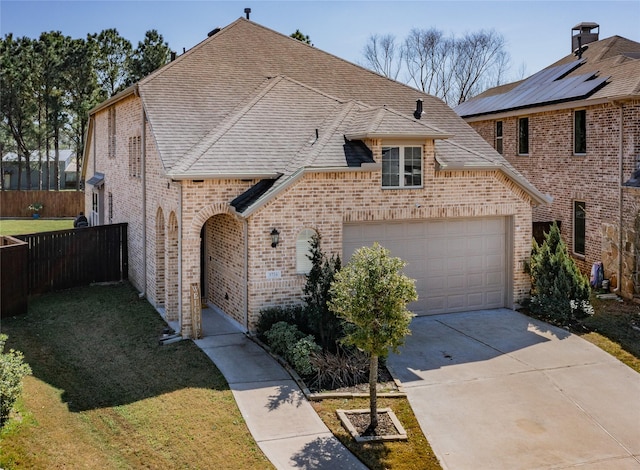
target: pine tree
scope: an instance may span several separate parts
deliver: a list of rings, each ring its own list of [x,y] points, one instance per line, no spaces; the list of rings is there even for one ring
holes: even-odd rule
[[[530,270],[532,282],[532,290],[531,309],[532,313],[542,316],[562,325],[566,325],[575,320],[583,318],[589,314],[591,309],[589,303],[590,290],[588,280],[580,271],[574,260],[570,257],[566,245],[561,238],[560,231],[554,222],[549,232],[545,234],[545,239],[542,245],[538,246],[534,239],[532,251]]]

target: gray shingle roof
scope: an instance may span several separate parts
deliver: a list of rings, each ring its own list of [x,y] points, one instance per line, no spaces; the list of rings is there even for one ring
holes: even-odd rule
[[[467,166],[492,164],[528,185],[521,175],[442,101],[296,40],[241,18],[202,42],[172,62],[139,82],[138,88],[164,169],[171,178],[191,178],[240,176],[258,178],[273,178],[284,175],[268,192],[272,192],[290,176],[299,174],[301,168],[347,167],[344,149],[344,137],[353,139],[376,135],[436,138],[437,157],[444,165],[464,159]],[[417,98],[423,100],[424,113],[420,121],[413,118]],[[545,199],[533,190],[534,199]],[[453,145],[443,145],[448,139]]]

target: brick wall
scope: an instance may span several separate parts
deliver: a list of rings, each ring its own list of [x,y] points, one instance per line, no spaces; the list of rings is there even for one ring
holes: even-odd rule
[[[244,314],[247,309],[249,327],[253,326],[261,309],[268,306],[299,303],[306,277],[296,272],[296,237],[303,228],[312,228],[322,236],[323,250],[328,254],[341,254],[342,227],[345,222],[463,217],[504,216],[513,221],[513,301],[518,302],[529,293],[528,277],[521,270],[521,261],[529,256],[531,235],[531,210],[529,196],[498,171],[435,171],[433,141],[424,144],[424,187],[418,190],[381,189],[381,172],[308,173],[250,216],[246,225],[230,208],[228,202],[258,181],[237,180],[175,181],[166,178],[148,125],[144,125],[146,153],[146,238],[142,227],[142,179],[129,177],[127,137],[142,133],[142,111],[139,98],[131,97],[118,102],[116,159],[107,158],[107,110],[95,115],[95,153],[91,151],[89,175],[96,170],[106,174],[104,191],[113,195],[113,222],[129,222],[130,279],[137,288],[144,291],[151,304],[161,309],[168,320],[180,319],[183,334],[191,335],[190,300],[190,285],[201,280],[201,229],[205,227],[205,276],[208,284],[201,289],[204,299],[219,306],[241,324],[245,324]],[[280,231],[281,242],[276,249],[271,247],[270,232],[274,227]],[[379,162],[381,156],[381,140],[367,142]],[[266,271],[281,271],[281,278],[271,280],[266,278]],[[245,264],[245,229],[248,241],[248,257]],[[87,191],[87,212],[91,207],[91,191]],[[143,264],[146,252],[146,280]],[[245,288],[249,292],[245,308]],[[180,275],[182,283],[180,292],[178,281]]]
[[[542,192],[554,196],[553,204],[534,208],[533,221],[562,221],[562,235],[571,251],[573,246],[573,201],[583,201],[586,206],[586,243],[584,256],[574,255],[580,267],[587,274],[595,261],[605,262],[605,277],[610,278],[613,287],[618,285],[617,273],[618,268],[620,210],[620,185],[619,164],[621,115],[619,106],[608,103],[586,107],[587,125],[587,151],[585,155],[573,155],[573,110],[569,109],[527,114],[502,119],[504,156]],[[627,180],[637,166],[640,153],[640,101],[629,101],[622,104],[623,136],[623,179]],[[517,117],[528,117],[530,138],[529,155],[517,155]],[[488,142],[494,145],[495,135],[495,118],[484,121],[470,122],[471,126]],[[631,278],[633,272],[625,271],[622,276],[623,280]],[[633,295],[626,286],[623,291],[624,296]],[[624,204],[623,214],[630,212],[629,206]]]

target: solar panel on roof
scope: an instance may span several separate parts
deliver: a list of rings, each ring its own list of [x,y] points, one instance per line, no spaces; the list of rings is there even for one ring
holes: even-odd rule
[[[595,74],[591,73],[564,78],[585,62],[581,60],[545,69],[533,75],[511,90],[502,94],[465,102],[456,107],[455,111],[461,116],[472,116],[535,106],[576,99],[585,98],[603,86],[609,77],[599,78],[594,78]]]

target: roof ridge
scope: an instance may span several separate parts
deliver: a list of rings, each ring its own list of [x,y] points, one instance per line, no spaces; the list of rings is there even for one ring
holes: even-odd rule
[[[323,149],[335,133],[338,128],[344,121],[353,108],[357,105],[354,100],[350,100],[341,104],[342,110],[331,120],[327,120],[328,124],[327,128],[317,140],[311,143],[307,143],[297,153],[287,166],[287,172],[308,166],[313,163]],[[310,144],[310,149],[305,151],[308,147]]]
[[[268,78],[266,83],[260,91],[255,95],[245,104],[238,107],[239,111],[232,112],[230,118],[224,120],[223,125],[213,129],[187,151],[184,157],[174,164],[171,171],[185,171],[190,167],[212,146],[227,132],[254,106],[273,88],[285,78],[281,76],[271,79]]]
[[[239,18],[226,26],[220,27],[218,32],[204,39],[171,61],[157,69],[147,76],[141,79],[136,83],[144,85],[182,61],[184,57],[194,54],[198,50],[202,48],[207,43],[213,40],[214,37],[218,38],[220,34],[222,34],[230,30],[245,18],[239,17]]]

